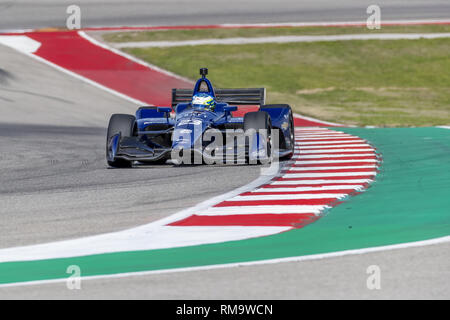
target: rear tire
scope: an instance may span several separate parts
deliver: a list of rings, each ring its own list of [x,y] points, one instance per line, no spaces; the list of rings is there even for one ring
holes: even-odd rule
[[[106,155],[108,160],[110,151],[109,149],[109,142],[112,137],[120,132],[121,137],[130,137],[136,135],[136,120],[135,116],[131,115],[123,114],[113,114],[110,119],[108,127],[107,135],[106,148]],[[129,161],[122,159],[117,159],[113,161],[107,160],[108,165],[112,167],[119,168],[129,168],[133,164]]]
[[[247,132],[247,130],[252,129],[259,133],[263,135],[263,139],[265,139],[267,144],[266,143],[266,147],[267,157],[271,158],[271,129],[272,129],[270,117],[267,112],[261,111],[255,112],[249,112],[244,115],[244,132]],[[249,154],[247,160],[251,160]]]
[[[289,109],[289,116],[290,138],[289,136],[291,143],[291,153],[284,157],[280,159],[284,160],[288,160],[292,158],[294,154],[295,150],[295,130],[294,119],[292,109],[289,104],[271,104],[267,105],[264,105],[260,107],[263,108],[284,108]],[[281,140],[281,135],[280,134],[280,138]],[[283,138],[286,140],[286,137]],[[279,146],[280,144],[281,146],[281,141],[280,142]]]

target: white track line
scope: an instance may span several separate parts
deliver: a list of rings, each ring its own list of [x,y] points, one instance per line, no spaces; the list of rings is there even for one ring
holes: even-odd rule
[[[307,213],[319,214],[321,212],[325,209],[330,208],[329,206],[321,205],[261,205],[259,206],[245,206],[215,207],[196,213],[194,214],[205,216],[213,216],[238,215],[261,214],[270,214]]]
[[[326,41],[341,41],[364,40],[400,40],[404,39],[408,40],[427,39],[450,38],[450,33],[383,33],[381,34],[355,34],[333,35],[304,35],[257,37],[247,37],[225,38],[191,40],[175,41],[150,41],[128,42],[115,43],[111,44],[114,48],[120,49],[125,48],[158,48],[173,47],[188,46],[211,45],[237,45],[252,44],[275,43],[319,42]]]

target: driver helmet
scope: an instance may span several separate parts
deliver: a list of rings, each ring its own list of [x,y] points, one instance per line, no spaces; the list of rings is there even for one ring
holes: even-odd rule
[[[210,111],[214,111],[215,105],[215,101],[213,96],[207,93],[198,93],[193,96],[192,102],[192,106],[195,108],[201,108]]]

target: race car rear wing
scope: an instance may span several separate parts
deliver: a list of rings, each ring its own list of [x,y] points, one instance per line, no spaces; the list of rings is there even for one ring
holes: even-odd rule
[[[227,103],[231,105],[264,105],[265,103],[266,93],[265,88],[247,88],[245,89],[215,89],[215,93],[217,102],[223,103]],[[180,103],[186,103],[191,102],[192,98],[193,90],[189,89],[172,89],[172,107],[174,107]]]

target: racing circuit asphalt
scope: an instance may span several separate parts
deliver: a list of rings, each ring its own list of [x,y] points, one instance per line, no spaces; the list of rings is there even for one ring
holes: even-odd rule
[[[135,0],[131,1],[113,0],[79,0],[75,2],[71,0],[42,0],[36,1],[16,0],[14,1],[1,1],[0,6],[0,30],[54,27],[65,27],[67,17],[66,10],[69,5],[76,4],[81,8],[82,27],[126,26],[147,25],[199,25],[223,23],[256,23],[279,22],[319,22],[342,21],[365,21],[369,15],[365,12],[369,5],[378,4],[381,9],[381,18],[385,20],[414,19],[449,19],[450,3],[446,0],[376,0],[343,0],[339,1],[325,0],[230,0],[226,1],[220,0],[203,1],[199,0]]]
[[[110,114],[117,112],[135,112],[135,105],[80,81],[0,45],[0,180],[0,218],[0,248],[72,238],[124,229],[147,223],[252,181],[260,173],[257,168],[239,167],[223,168],[154,166],[129,170],[107,169],[104,159],[105,128]],[[156,299],[179,298],[203,299],[312,298],[448,298],[450,294],[448,283],[450,264],[448,257],[449,243],[430,246],[311,261],[213,270],[86,281],[82,285],[82,290],[67,290],[65,283],[0,289],[0,299],[43,298],[152,298]],[[365,9],[372,1],[346,0],[338,2],[281,0],[275,8],[269,0],[254,2],[248,0],[236,2],[209,1],[207,6],[198,8],[199,1],[150,1],[138,0],[125,4],[121,1],[81,1],[76,2],[83,7],[83,26],[150,25],[270,22],[341,21],[366,19]],[[2,1],[0,5],[0,30],[63,26],[66,18],[65,9],[73,1]],[[394,1],[377,1],[382,8],[382,19],[448,19],[449,1]],[[366,267],[373,264],[380,265],[382,274],[381,290],[368,291]],[[209,179],[212,174],[218,176],[216,180]]]
[[[0,46],[0,102],[1,108],[0,131],[0,214],[2,221],[0,228],[0,248],[25,245],[78,237],[120,230],[145,224],[251,182],[259,176],[259,168],[243,166],[193,166],[175,167],[171,165],[149,166],[131,169],[108,169],[105,158],[106,127],[111,113],[134,113],[137,106],[125,100],[121,99],[3,46]]]

